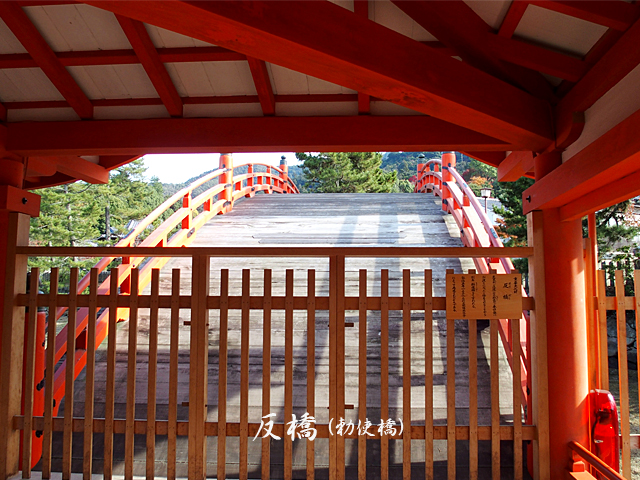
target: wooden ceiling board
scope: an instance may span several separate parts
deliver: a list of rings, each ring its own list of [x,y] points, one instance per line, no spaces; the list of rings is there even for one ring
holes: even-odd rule
[[[41,69],[37,68],[26,68],[22,69],[4,69],[0,70],[0,101],[4,102],[19,101],[54,101],[65,100]]]
[[[94,107],[94,118],[97,120],[132,119],[169,118],[169,115],[164,105],[153,105],[151,106],[135,106],[129,107],[125,106],[113,107]]]
[[[416,111],[390,102],[384,101],[371,101],[371,115],[391,116],[406,115],[411,116],[420,115],[424,115],[421,113]]]
[[[257,101],[256,103],[240,104],[219,104],[197,105],[184,105],[183,114],[184,118],[222,117],[259,117],[263,116],[262,110],[260,105]]]
[[[166,63],[165,66],[178,92],[181,97],[198,96],[214,96],[214,90],[204,68],[203,62],[189,62],[180,64],[172,63]]]
[[[310,94],[350,94],[357,93],[356,91],[345,87],[310,76],[307,76],[308,85]]]
[[[465,3],[492,28],[498,31],[509,9],[512,0],[467,0]]]
[[[237,95],[256,95],[257,93],[248,62],[244,61],[229,61],[227,62],[203,62],[204,69],[214,90],[214,95],[218,96]]]
[[[102,66],[68,67],[68,70],[90,99],[148,98],[158,98],[157,92],[140,64],[133,65],[112,65]]]
[[[354,116],[358,114],[358,106],[357,102],[334,102],[312,103],[276,103],[276,116]]]
[[[290,69],[273,64],[267,64],[267,67],[271,74],[272,81],[272,85],[274,89],[274,94],[284,95],[291,94],[309,94],[308,76],[302,73],[291,70]]]
[[[434,41],[437,39],[391,2],[386,0],[374,1],[369,3],[369,11],[370,19],[388,28],[417,41]]]
[[[26,49],[22,45],[5,23],[0,18],[0,54],[8,54],[23,53],[27,53]]]
[[[145,24],[145,26],[156,48],[175,48],[192,47],[211,46],[212,44],[205,42],[174,32],[153,25]]]
[[[76,121],[80,118],[72,108],[68,107],[69,108],[57,108],[35,109],[26,109],[8,110],[7,116],[8,118],[8,122],[24,122],[29,121],[42,122],[53,121],[51,122],[64,121]]]
[[[68,5],[54,5],[39,7],[25,7],[24,11],[54,51],[60,52],[73,51],[87,51],[125,49],[131,48],[115,17],[112,13],[93,7],[81,4],[70,4]]]
[[[538,7],[534,5],[529,5],[513,35],[560,51],[574,54],[581,57],[585,56],[606,31],[606,27],[563,14]]]

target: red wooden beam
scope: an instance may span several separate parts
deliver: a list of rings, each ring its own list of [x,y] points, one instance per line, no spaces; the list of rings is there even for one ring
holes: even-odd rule
[[[25,180],[24,189],[28,190],[33,189],[45,188],[65,184],[72,183],[78,180],[78,179],[72,176],[60,173],[57,173],[51,176],[27,178]]]
[[[359,92],[358,95],[358,113],[361,115],[367,115],[371,113],[371,97],[365,93]],[[354,13],[365,19],[369,18],[369,0],[354,0]]]
[[[54,52],[62,65],[66,67],[75,66],[118,65],[139,64],[140,60],[134,50],[82,51]],[[246,56],[220,47],[188,47],[184,48],[157,48],[161,63],[207,62],[228,61],[239,61],[246,60]],[[32,68],[38,66],[29,54],[1,54],[0,59],[0,69],[17,68]]]
[[[99,164],[108,170],[115,169],[132,162],[136,160],[142,156],[140,155],[133,156],[127,155],[108,155],[104,156],[100,156],[99,160]]]
[[[34,157],[36,162],[46,162],[55,165],[56,170],[61,173],[80,180],[93,184],[108,184],[109,176],[108,170],[102,166],[95,164],[77,156],[69,155],[71,156],[58,156]]]
[[[534,159],[533,152],[529,151],[512,151],[499,165],[497,175],[498,181],[507,182],[517,181],[520,177],[525,176],[529,171],[533,170],[534,164]]]
[[[261,60],[251,57],[247,57],[250,69],[261,106],[264,116],[270,116],[275,115],[275,99],[271,82],[265,62]]]
[[[584,76],[562,99],[556,107],[555,111],[556,123],[556,136],[560,139],[567,138],[574,127],[574,113],[585,111],[636,67],[640,62],[640,19],[636,21],[618,41]]]
[[[621,31],[625,31],[630,25],[639,12],[638,6],[632,4],[621,0],[598,0],[578,1],[572,0],[568,1],[554,0],[532,0],[530,3],[539,7],[551,10]]]
[[[561,207],[637,171],[640,163],[640,136],[636,135],[640,128],[640,110],[613,128],[541,179],[523,193],[523,209],[525,213],[538,209]],[[604,203],[590,206],[597,209],[608,206]]]
[[[0,16],[25,48],[69,104],[82,119],[89,119],[93,117],[93,106],[88,98],[58,59],[55,54],[18,4],[14,2],[0,2]]]
[[[498,140],[428,116],[353,116],[349,117],[272,117],[124,120],[81,122],[67,122],[11,123],[6,126],[8,151],[24,156],[99,155],[138,155],[153,153],[264,152],[286,149],[290,151],[439,151],[443,150],[500,151],[511,150],[512,146]]]
[[[538,150],[546,147],[552,138],[548,104],[510,85],[373,22],[362,18],[343,8],[328,2],[257,1],[249,4],[233,2],[125,2],[103,0],[88,2],[98,7],[227,48],[378,97],[523,147]]]
[[[453,49],[467,63],[498,78],[520,86],[537,96],[548,99],[554,96],[550,85],[539,73],[524,70],[512,65],[505,64],[495,55],[500,49],[492,48],[492,40],[499,37],[495,36],[490,26],[465,3],[461,1],[448,1],[440,2],[429,1],[421,2],[410,0],[392,0],[393,3],[443,43]],[[512,42],[507,39],[501,39],[507,42]]]
[[[161,60],[157,51],[143,23],[117,14],[116,17],[133,48],[148,76],[154,86],[167,110],[172,117],[181,117],[183,112],[183,106],[182,101],[164,65]]]
[[[502,37],[508,38],[512,37],[529,4],[527,1],[512,0],[506,15],[498,31],[498,35]]]
[[[462,151],[462,153],[468,156],[484,163],[491,166],[498,167],[501,161],[503,161],[505,157],[505,152],[491,151],[484,151],[480,152],[476,151]]]

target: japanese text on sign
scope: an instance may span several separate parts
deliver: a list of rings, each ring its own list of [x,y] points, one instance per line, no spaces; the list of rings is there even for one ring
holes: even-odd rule
[[[520,318],[522,309],[521,274],[446,274],[446,315],[448,319],[483,319]]]

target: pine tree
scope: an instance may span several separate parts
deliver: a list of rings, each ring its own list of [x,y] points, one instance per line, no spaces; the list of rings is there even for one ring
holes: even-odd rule
[[[302,168],[306,179],[306,188],[308,192],[323,193],[386,193],[394,191],[397,176],[396,172],[384,172],[380,167],[382,160],[382,154],[370,152],[355,152],[341,153],[327,153],[312,155],[297,152],[296,157],[303,162]]]

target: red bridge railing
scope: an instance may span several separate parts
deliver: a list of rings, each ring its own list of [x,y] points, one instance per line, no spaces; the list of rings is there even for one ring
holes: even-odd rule
[[[113,285],[123,294],[131,293],[131,272],[133,268],[139,268],[139,291],[143,289],[150,283],[152,269],[164,266],[171,258],[147,257],[123,257],[117,254],[117,248],[137,246],[142,247],[176,247],[189,246],[195,238],[198,230],[213,217],[231,211],[236,200],[245,197],[253,197],[257,192],[288,194],[300,192],[288,175],[286,163],[282,163],[280,168],[260,163],[247,164],[247,173],[235,175],[231,155],[222,155],[220,168],[202,177],[173,195],[160,205],[143,220],[124,238],[115,245],[113,255],[101,259],[94,267],[101,273],[117,258],[123,258],[118,279],[107,278],[99,286],[98,295],[108,295]],[[76,326],[76,353],[74,361],[74,380],[86,366],[87,330],[89,308],[80,308],[77,313]],[[55,370],[54,387],[55,413],[65,393],[65,382],[68,359],[64,360]],[[67,351],[68,330],[66,326],[56,335],[54,364],[58,364]],[[102,343],[108,332],[108,308],[97,317],[95,348]],[[183,205],[141,241],[141,236],[180,199]],[[193,198],[194,189],[218,178],[218,183]],[[78,295],[86,290],[90,283],[90,275],[88,274],[78,282]],[[129,315],[129,308],[118,308],[118,321],[126,320]],[[68,308],[62,306],[56,310],[56,319],[60,318]]]
[[[490,220],[474,193],[455,169],[455,154],[443,154],[442,160],[435,159],[418,165],[416,185],[414,192],[419,193],[431,192],[442,198],[442,209],[452,215],[459,229],[464,245],[470,247],[500,247],[504,246]],[[523,310],[520,332],[521,343],[519,364],[522,382],[522,404],[526,407],[526,419],[528,423],[531,419],[531,381],[529,373],[531,368],[529,314]],[[497,273],[508,274],[516,271],[509,258],[473,258],[477,270],[480,274]],[[510,319],[500,319],[499,330],[510,367],[514,369],[512,332]],[[523,288],[523,296],[528,296]]]

